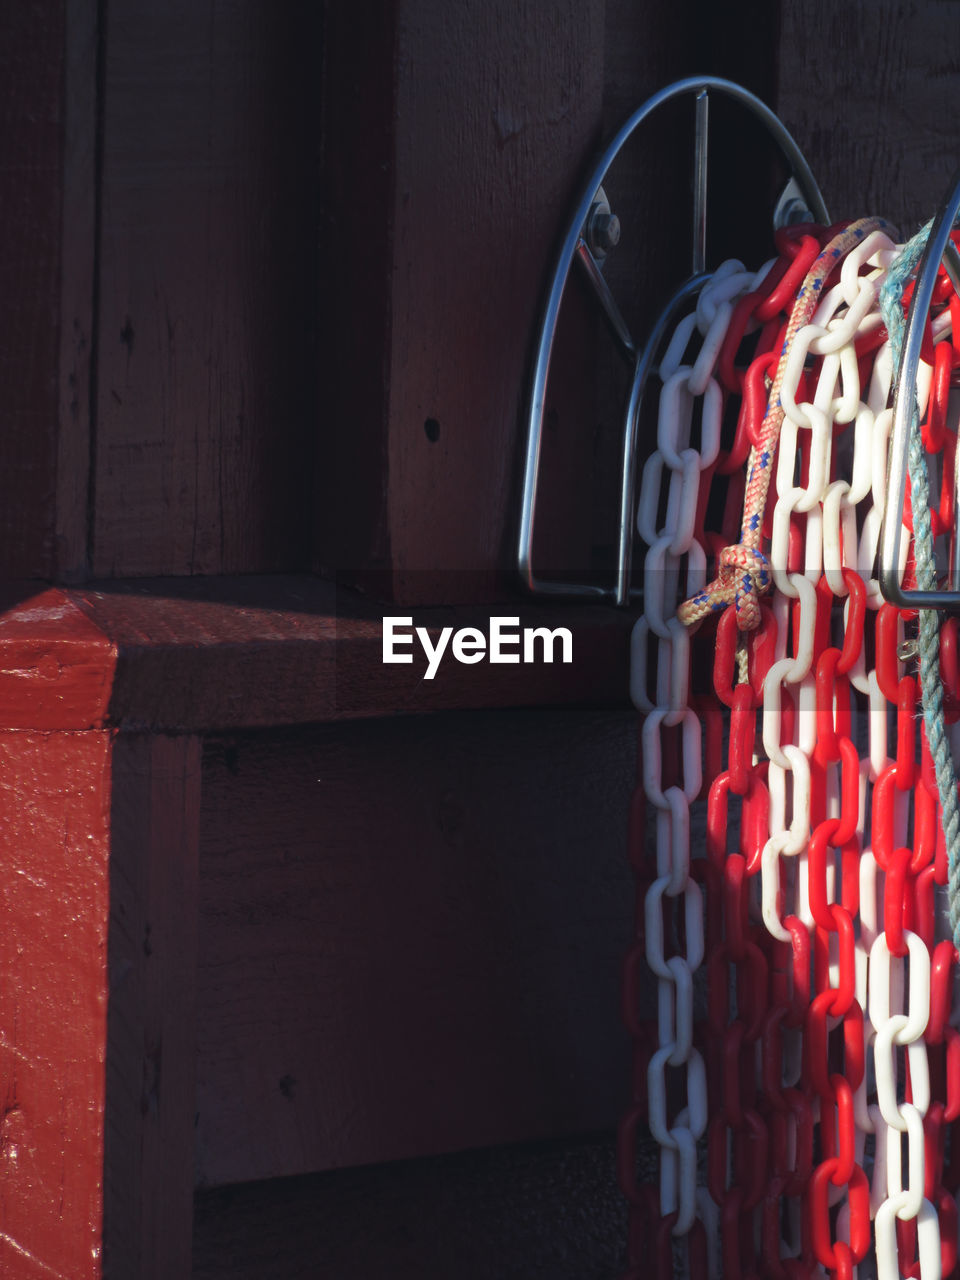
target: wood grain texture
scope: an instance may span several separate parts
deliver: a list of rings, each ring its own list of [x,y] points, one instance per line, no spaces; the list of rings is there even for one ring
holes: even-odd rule
[[[832,216],[839,219],[877,213],[895,222],[904,236],[911,235],[938,209],[957,168],[960,142],[956,105],[960,81],[960,31],[956,5],[949,0],[879,0],[866,11],[861,5],[830,4],[824,0],[806,0],[783,7],[778,109],[804,149],[824,192]]]
[[[391,333],[392,259],[395,127],[396,11],[395,0],[362,0],[356,5],[326,3],[323,45],[320,257],[318,282],[321,339],[317,365],[318,391],[315,554],[316,564],[332,577],[340,570],[345,581],[390,582],[389,531],[385,517],[387,474],[386,427]],[[358,15],[364,36],[358,39]]]
[[[149,0],[118,0],[109,6],[105,65],[94,573],[104,576],[289,570],[308,563],[316,405],[316,265],[319,29],[321,6],[222,1],[200,6],[186,0],[158,7]]]
[[[541,1275],[554,1280],[611,1280],[622,1263],[626,1233],[625,1206],[615,1182],[613,1146],[604,1140],[519,1146],[216,1190],[198,1195],[193,1280],[367,1280],[388,1276],[393,1280],[522,1280]]]
[[[173,1280],[189,1276],[192,1233],[196,1055],[197,876],[200,786],[200,746],[197,738],[119,734],[114,743],[111,821],[109,978],[105,1155],[105,1276],[112,1280]]]
[[[59,394],[54,561],[54,575],[58,581],[72,582],[85,579],[88,569],[92,448],[91,396],[97,319],[94,299],[96,274],[98,183],[98,52],[101,33],[97,0],[71,0],[65,7],[64,121],[63,126],[60,297]]]
[[[3,430],[0,434],[0,577],[78,578],[85,567],[90,446],[90,375],[93,340],[93,283],[95,252],[95,183],[97,4],[92,0],[67,4],[5,5],[0,12],[0,147],[3,157],[4,196],[0,206],[0,401],[3,405]]]
[[[103,1142],[107,995],[106,969],[111,736],[108,732],[44,733],[0,732],[0,996],[0,1271],[7,1280],[101,1280]]]
[[[383,566],[378,584],[388,597],[412,603],[442,603],[495,598],[511,571],[522,407],[533,328],[553,244],[582,162],[595,140],[601,102],[603,9],[601,0],[547,7],[529,1],[499,0],[486,5],[447,5],[438,0],[406,0],[394,7],[395,37],[390,68],[392,92],[376,87],[382,111],[392,109],[391,189],[378,191],[389,232],[387,272],[374,308],[360,311],[349,293],[337,310],[355,354],[341,368],[358,387],[358,405],[383,414],[371,450],[369,426],[346,417],[332,423],[340,466],[333,474],[332,544],[321,548],[321,561],[353,581]],[[387,55],[374,40],[364,75],[383,65]],[[383,163],[382,134],[378,133],[368,163]],[[356,490],[366,513],[361,530],[352,509]],[[384,260],[382,242],[375,241],[374,262]]]
[[[0,152],[3,156],[4,197],[0,204],[0,402],[4,408],[0,441],[0,575],[50,577],[53,566],[60,301],[63,105],[66,4],[42,5],[7,4],[0,8]]]
[[[634,717],[621,713],[541,711],[431,717],[320,729],[287,737],[253,735],[211,742],[205,752],[201,825],[197,1170],[201,1186],[610,1127],[625,1097],[628,1053],[619,1024],[619,964],[630,930],[632,895],[624,854],[626,817],[633,770]]]
[[[558,5],[498,0],[482,6],[450,5],[441,0],[407,0],[399,9],[392,356],[390,372],[388,513],[398,598],[448,602],[488,593],[495,584],[472,581],[475,572],[492,576],[505,562],[516,519],[518,435],[534,323],[555,236],[585,156],[596,143],[602,95],[604,5],[597,0],[565,0]],[[439,423],[439,438],[432,443],[423,428],[427,418]],[[423,520],[424,502],[444,493],[449,499],[431,502],[431,520]]]

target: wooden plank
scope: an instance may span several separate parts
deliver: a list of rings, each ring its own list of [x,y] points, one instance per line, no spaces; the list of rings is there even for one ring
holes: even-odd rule
[[[533,328],[557,232],[570,202],[574,180],[597,140],[602,93],[604,5],[573,0],[549,7],[501,0],[480,7],[450,6],[441,0],[411,0],[399,10],[395,218],[395,277],[393,285],[388,516],[398,599],[441,602],[481,599],[501,590],[500,573],[511,565],[509,541],[515,529],[519,432]],[[425,430],[428,420],[439,424],[436,441]],[[423,519],[424,502],[430,501],[431,519]]]
[[[527,1280],[540,1274],[554,1280],[583,1280],[617,1275],[626,1235],[625,1204],[616,1185],[613,1146],[604,1140],[518,1146],[222,1189],[198,1195],[193,1280],[315,1280],[318,1276],[357,1280],[388,1276],[395,1280]]]
[[[555,609],[525,602],[497,608],[497,613],[518,618],[521,626],[568,627],[572,636],[572,664],[463,665],[447,657],[433,680],[424,680],[426,662],[418,646],[412,665],[383,664],[383,609],[314,577],[241,578],[151,582],[77,591],[70,596],[119,652],[108,712],[111,722],[130,728],[147,726],[177,732],[420,713],[457,708],[555,703],[624,703],[628,687],[630,613],[609,608]],[[417,610],[407,616],[428,629],[435,643],[442,627],[489,629],[489,608]]]
[[[3,728],[78,729],[102,726],[106,717],[116,662],[116,648],[105,635],[64,593],[55,588],[38,589],[37,584],[4,584],[0,591],[0,703]]]
[[[222,0],[201,7],[189,0],[158,6],[150,0],[118,0],[110,5],[105,64],[94,572],[102,576],[273,571],[303,567],[310,561],[311,495],[316,408],[316,173],[321,6]]]
[[[45,5],[4,5],[0,11],[0,151],[4,157],[5,195],[0,205],[0,395],[4,423],[0,445],[0,576],[49,577],[52,572],[57,424],[62,191],[61,163],[66,5],[62,2]]]
[[[101,1280],[104,1081],[107,998],[106,972],[111,735],[107,732],[49,733],[3,731],[0,737],[0,1026],[0,1271],[10,1280]]]
[[[58,581],[74,582],[87,577],[92,440],[91,403],[96,320],[94,303],[98,200],[97,73],[100,30],[97,0],[72,0],[65,7],[64,115],[62,165],[63,196],[61,232],[59,384],[55,530],[55,575]]]
[[[389,586],[389,531],[384,516],[387,476],[384,430],[387,419],[393,224],[391,204],[394,176],[396,3],[392,0],[365,0],[361,35],[355,6],[325,3],[322,85],[321,221],[319,290],[321,339],[318,355],[316,558],[319,567],[345,581]]]
[[[390,254],[375,308],[365,306],[368,290],[333,298],[337,320],[354,353],[344,366],[366,412],[382,413],[371,449],[368,423],[355,424],[352,414],[332,422],[339,442],[328,526],[339,526],[342,535],[321,550],[321,560],[352,582],[382,568],[378,586],[397,600],[438,603],[496,598],[510,572],[520,449],[518,426],[534,323],[552,248],[581,164],[596,139],[602,89],[603,3],[566,0],[549,8],[500,0],[483,6],[448,5],[439,0],[406,0],[395,8],[396,36],[388,92],[373,75],[388,59],[376,40],[361,74],[377,96],[379,122],[392,106],[391,188],[385,212]],[[381,128],[368,163],[384,163]],[[375,239],[375,262],[382,271],[383,243]],[[354,514],[355,493],[361,493],[362,522]]]
[[[523,628],[568,629],[572,643],[572,662],[543,662],[538,641],[535,663],[462,665],[447,653],[433,680],[424,679],[427,663],[419,641],[410,647],[411,665],[383,664],[383,609],[313,577],[264,577],[178,579],[37,591],[35,584],[12,584],[0,593],[0,691],[7,725],[18,728],[87,728],[109,723],[129,730],[150,728],[167,732],[208,732],[216,729],[305,723],[475,707],[561,703],[625,703],[628,685],[630,613],[609,608],[557,610],[527,603],[502,607]],[[414,610],[411,625],[426,627],[434,645],[442,631],[473,627],[488,635],[491,613],[481,608]]]
[[[633,779],[635,720],[629,713],[545,710],[411,718],[317,729],[284,736],[248,735],[211,742],[205,751],[201,832],[197,1169],[201,1186],[610,1127],[626,1096],[627,1046],[619,1024],[619,969],[634,900],[624,853],[626,816]]]
[[[5,193],[0,209],[0,402],[4,407],[4,429],[0,437],[0,577],[78,578],[85,566],[89,469],[89,397],[93,326],[97,6],[94,0],[67,4],[5,5],[0,12],[0,146],[4,159]]]
[[[832,5],[826,0],[808,0],[802,5],[783,5],[780,47],[779,109],[804,149],[823,188],[832,217],[842,219],[877,213],[895,222],[905,237],[913,234],[938,209],[957,167],[955,114],[960,75],[957,11],[951,0],[926,0],[907,6],[896,0],[880,0],[875,4]]]
[[[199,739],[120,734],[114,746],[110,883],[109,1006],[105,1150],[105,1273],[120,1280],[170,1280],[189,1276],[192,1239],[196,1054],[197,875],[200,784]]]

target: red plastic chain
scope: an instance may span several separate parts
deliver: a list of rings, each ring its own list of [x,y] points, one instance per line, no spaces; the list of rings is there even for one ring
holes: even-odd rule
[[[930,1011],[920,1046],[929,1072],[929,1102],[923,1102],[923,1193],[939,1219],[942,1278],[958,1280],[956,1193],[960,1190],[960,1033],[951,1026],[951,997],[958,956],[939,930],[937,893],[947,882],[947,865],[934,774],[918,708],[918,682],[909,644],[916,616],[871,599],[861,574],[844,567],[841,581],[824,574],[816,584],[810,678],[779,689],[779,752],[794,748],[811,713],[817,730],[807,751],[810,821],[800,856],[793,847],[775,866],[779,934],[765,925],[765,860],[771,835],[776,752],[766,759],[762,727],[767,677],[780,658],[798,658],[811,598],[760,600],[757,629],[744,636],[731,609],[706,623],[690,644],[691,705],[701,726],[703,783],[698,802],[706,824],[703,857],[694,848],[690,874],[705,890],[706,1021],[694,1033],[707,1073],[706,1182],[715,1216],[695,1219],[683,1246],[690,1275],[706,1275],[710,1229],[724,1278],[851,1276],[874,1245],[873,1213],[888,1191],[877,1184],[874,1155],[887,1136],[873,1062],[881,1052],[866,965],[903,963],[919,941],[930,960]],[[698,538],[714,559],[729,544],[743,506],[745,461],[760,439],[786,323],[797,289],[833,231],[803,227],[779,236],[780,256],[759,287],[736,301],[715,366],[731,438],[701,475],[697,503]],[[674,1275],[676,1215],[663,1215],[656,1188],[637,1184],[638,1149],[645,1130],[648,1066],[657,1029],[639,1015],[649,981],[643,927],[645,891],[658,875],[648,834],[641,773],[631,815],[630,846],[640,905],[636,938],[624,966],[624,1020],[634,1044],[633,1101],[620,1129],[619,1175],[632,1211],[626,1280]],[[948,400],[960,356],[960,303],[941,282],[935,297],[954,319],[953,337],[936,340],[929,324],[925,352],[933,373],[921,432],[928,452],[941,458],[933,533],[953,527],[956,432]],[[948,722],[960,720],[960,623],[950,619],[941,630],[941,664]],[[684,742],[680,724],[660,730],[661,788],[681,776]],[[876,326],[855,339],[855,361],[862,387],[867,387],[887,333]],[[897,1264],[902,1275],[919,1276],[917,1221],[896,1223]],[[802,573],[810,517],[796,509],[790,513],[786,571]],[[914,1096],[913,1057],[894,1048],[897,1105],[910,1107]],[[826,357],[810,357],[795,399],[812,399]],[[831,480],[842,478],[843,433],[854,430],[847,421],[833,424]],[[807,486],[812,467],[808,434],[799,433],[796,484]],[[677,956],[684,951],[683,921],[676,915],[667,930]],[[750,329],[759,335],[747,360],[741,358]],[[762,537],[771,537],[772,502],[764,514]]]

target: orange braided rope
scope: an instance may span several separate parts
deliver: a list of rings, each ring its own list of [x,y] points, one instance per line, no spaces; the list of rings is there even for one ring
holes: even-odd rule
[[[797,294],[790,316],[757,445],[752,448],[748,461],[748,475],[740,543],[722,550],[718,558],[718,576],[701,591],[678,608],[677,617],[687,627],[734,602],[739,631],[753,631],[760,623],[759,595],[769,589],[771,582],[768,561],[759,548],[773,461],[784,416],[780,395],[792,342],[801,328],[809,323],[821,298],[824,284],[841,259],[874,230],[888,230],[890,224],[881,218],[871,217],[852,222],[829,242],[814,262]]]

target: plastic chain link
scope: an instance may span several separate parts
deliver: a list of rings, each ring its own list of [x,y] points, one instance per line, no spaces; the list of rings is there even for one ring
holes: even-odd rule
[[[644,471],[637,525],[646,543],[644,615],[634,629],[632,695],[642,714],[642,769],[631,820],[631,855],[644,904],[624,983],[625,1017],[635,1044],[635,1101],[621,1128],[620,1177],[634,1210],[626,1280],[675,1274],[665,1233],[686,1237],[688,1273],[736,1277],[852,1276],[873,1250],[878,1279],[952,1277],[957,1271],[957,1190],[960,1185],[960,1034],[950,1022],[956,958],[940,909],[947,869],[934,772],[918,707],[918,684],[910,648],[916,617],[882,602],[876,575],[890,427],[891,356],[877,306],[878,287],[898,248],[881,229],[842,241],[847,250],[823,276],[817,305],[783,348],[797,288],[838,230],[806,227],[778,233],[779,258],[755,276],[728,262],[706,283],[694,314],[682,320],[664,356],[656,449]],[[758,626],[744,636],[731,609],[690,633],[677,619],[677,604],[702,590],[708,563],[736,538],[744,502],[744,464],[761,439],[771,381],[778,366],[783,419],[772,467],[773,493],[759,515],[773,589],[758,601]],[[939,288],[919,382],[923,439],[929,455],[935,536],[952,526],[956,417],[949,403],[951,373],[959,361],[960,305]],[[947,720],[960,719],[960,651],[956,621],[944,625],[940,648]],[[637,1135],[645,1119],[661,1150],[659,1190],[636,1185]],[[645,968],[657,975],[657,1034],[640,1019]],[[644,812],[655,810],[655,860],[648,854]],[[697,1152],[705,1154],[706,1189],[697,1186]],[[910,538],[903,538],[904,570],[911,579]],[[690,675],[713,670],[709,688]]]

